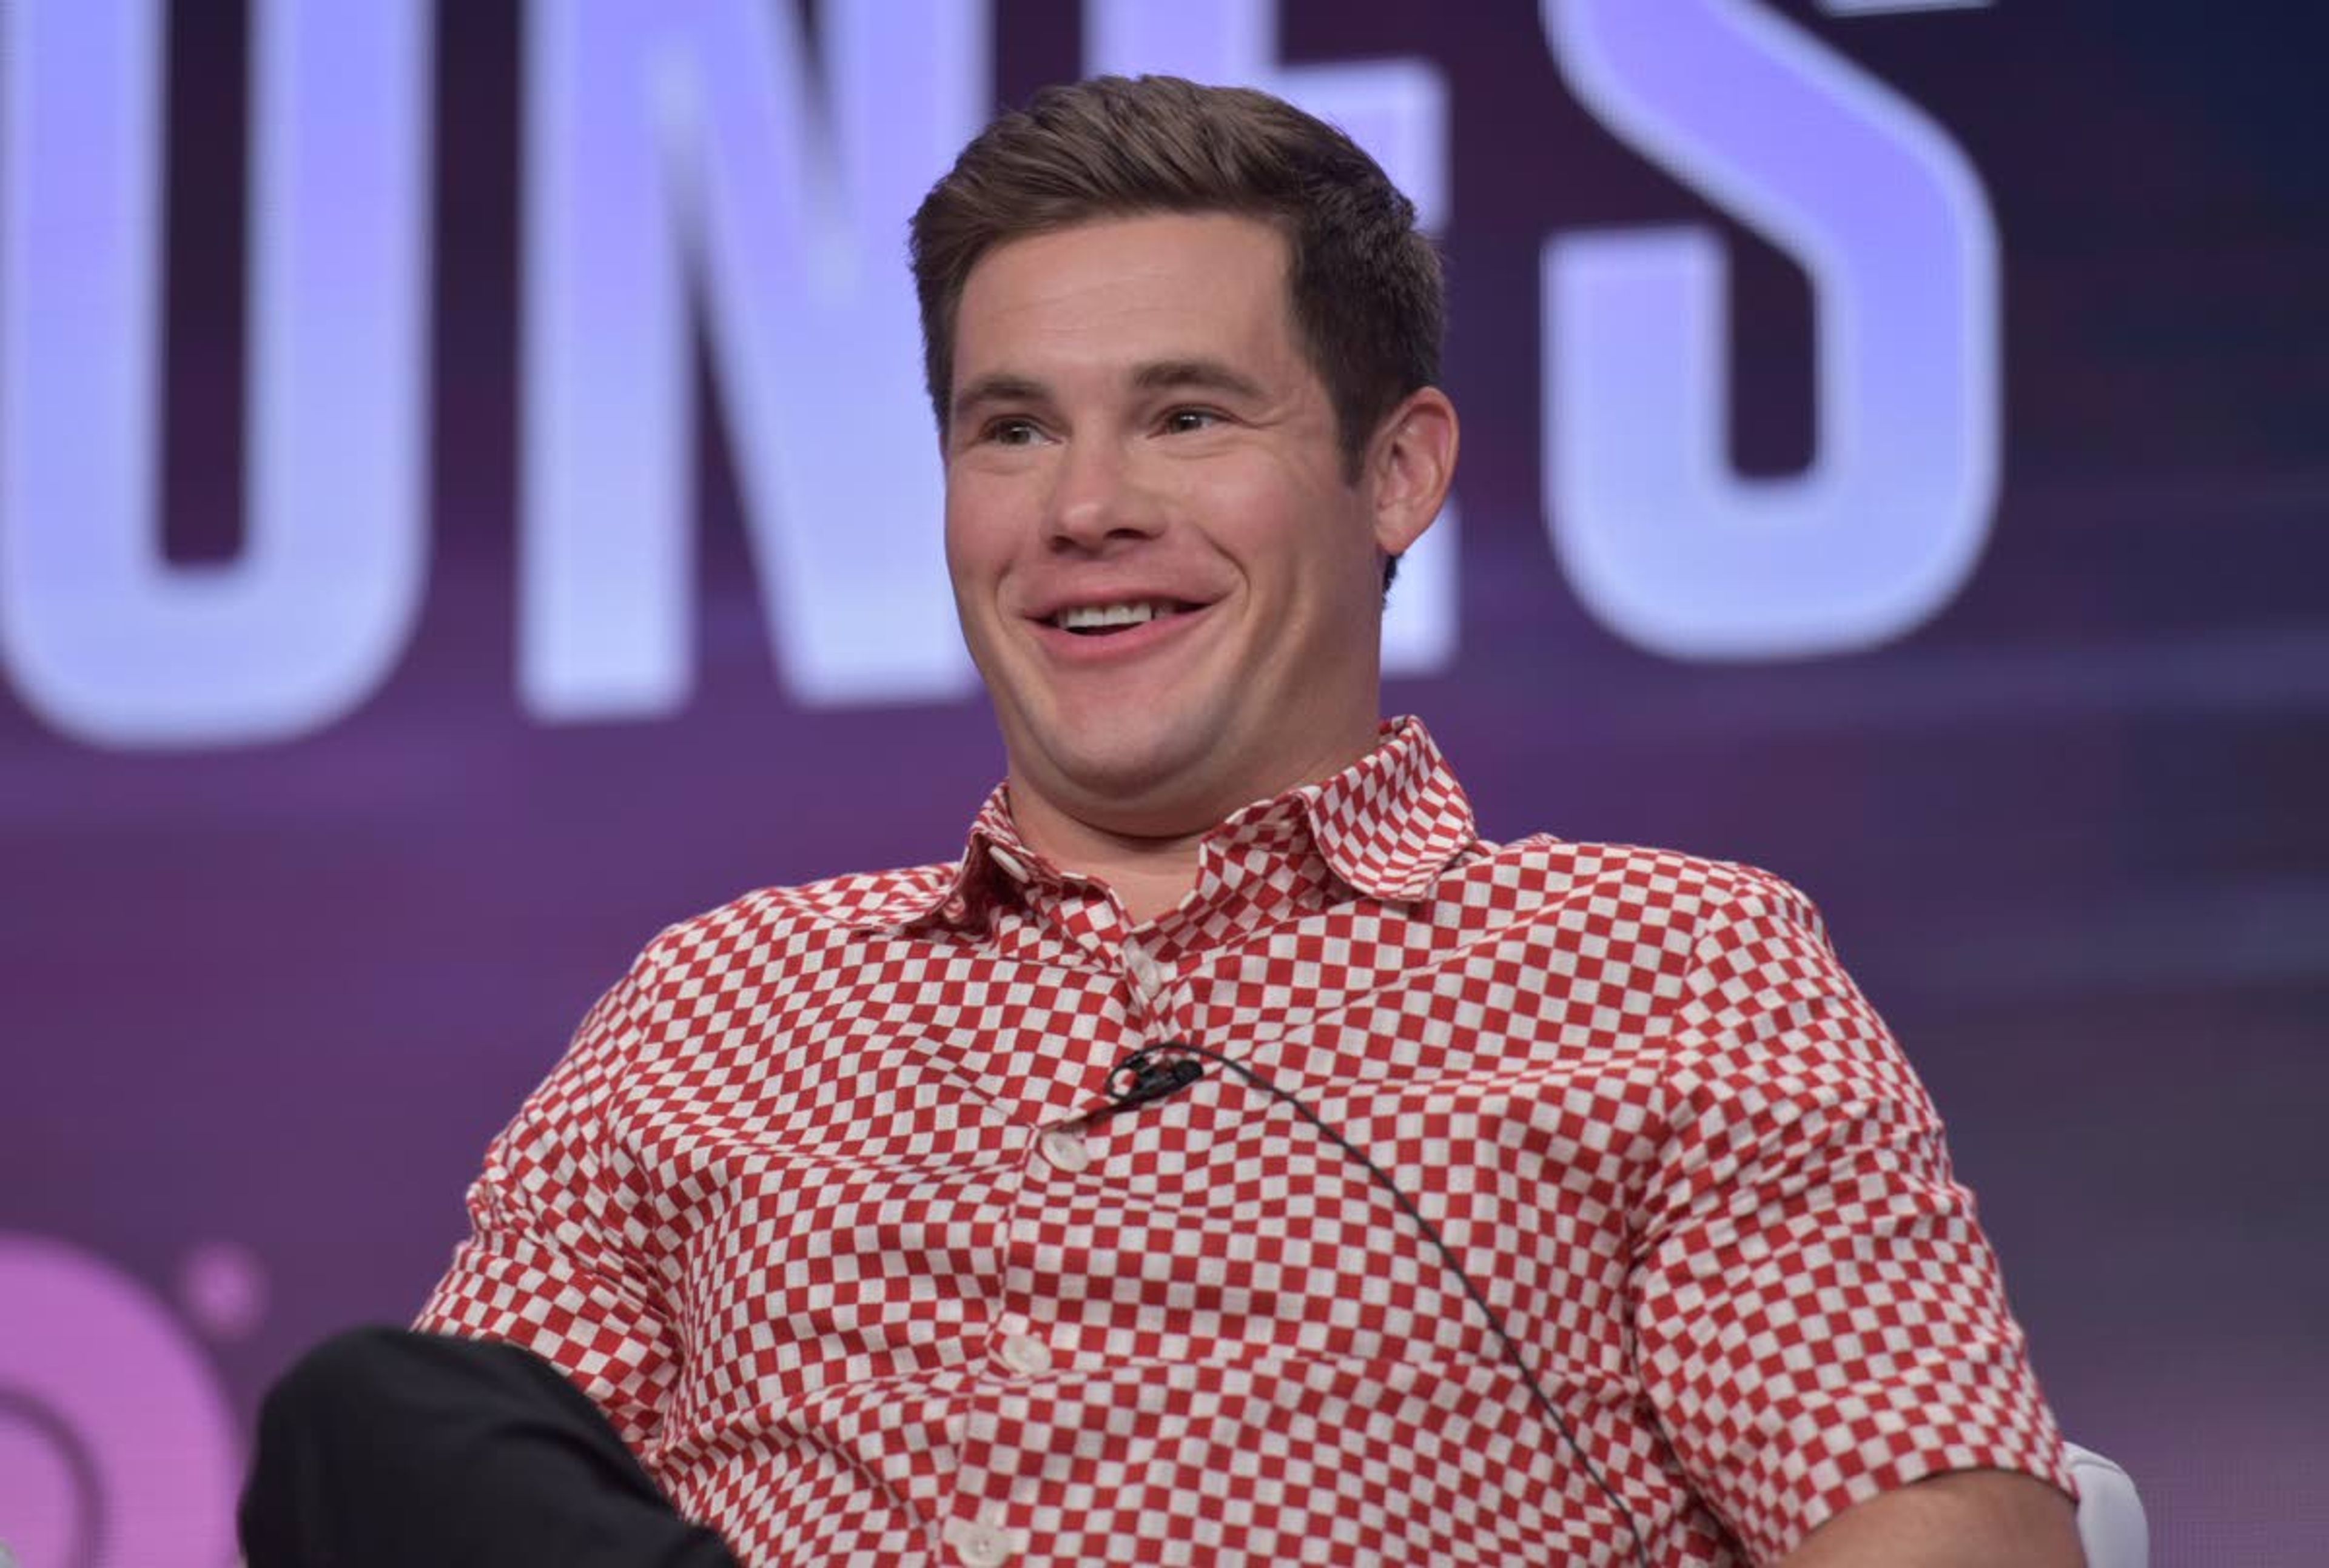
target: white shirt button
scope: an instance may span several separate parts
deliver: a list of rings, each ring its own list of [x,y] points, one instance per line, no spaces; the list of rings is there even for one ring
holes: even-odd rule
[[[1127,944],[1125,953],[1127,965],[1142,1002],[1153,1007],[1165,988],[1170,979],[1164,969],[1138,946]]]
[[[957,1524],[949,1529],[948,1535],[957,1558],[967,1568],[998,1568],[1011,1557],[1013,1550],[1009,1537],[1002,1528],[987,1522]]]
[[[1023,1376],[1038,1376],[1051,1370],[1053,1358],[1050,1347],[1041,1339],[1026,1335],[1013,1335],[1004,1338],[998,1348],[999,1358],[1009,1370]]]
[[[1045,1132],[1039,1141],[1038,1149],[1042,1158],[1058,1169],[1070,1173],[1080,1172],[1089,1166],[1092,1157],[1090,1148],[1084,1138],[1074,1132],[1062,1129]]]
[[[988,853],[992,861],[1014,881],[1024,882],[1029,878],[1029,871],[1023,862],[1009,851],[998,846],[989,846]]]

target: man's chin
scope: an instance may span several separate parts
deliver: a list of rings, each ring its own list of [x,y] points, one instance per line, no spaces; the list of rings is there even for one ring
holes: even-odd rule
[[[1216,775],[1221,748],[1186,737],[1119,737],[1108,744],[1085,744],[1048,748],[1047,777],[1032,782],[1061,806],[1093,827],[1130,837],[1170,837],[1202,832],[1244,802],[1221,805],[1217,798],[1225,782]]]

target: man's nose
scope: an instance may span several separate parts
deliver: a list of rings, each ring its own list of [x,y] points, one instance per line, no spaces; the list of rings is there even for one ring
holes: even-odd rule
[[[1102,550],[1111,542],[1154,536],[1163,528],[1164,510],[1159,497],[1142,474],[1136,456],[1120,442],[1100,439],[1070,440],[1061,456],[1045,521],[1048,539],[1057,549]]]

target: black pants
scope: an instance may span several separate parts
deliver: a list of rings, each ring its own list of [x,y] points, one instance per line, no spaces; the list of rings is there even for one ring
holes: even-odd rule
[[[735,1561],[713,1531],[682,1520],[591,1402],[544,1361],[510,1346],[371,1328],[335,1337],[307,1354],[270,1391],[261,1410],[256,1453],[239,1521],[249,1568],[735,1568]]]

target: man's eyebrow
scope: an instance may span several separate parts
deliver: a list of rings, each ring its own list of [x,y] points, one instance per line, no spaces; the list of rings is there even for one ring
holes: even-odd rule
[[[1190,358],[1147,361],[1133,370],[1130,383],[1137,390],[1211,390],[1253,399],[1264,399],[1266,390],[1255,380],[1215,359]],[[1018,373],[998,371],[965,383],[949,404],[949,422],[966,420],[982,406],[993,404],[1040,405],[1048,402],[1051,394],[1044,383]]]
[[[1207,359],[1182,359],[1153,361],[1136,368],[1131,381],[1136,388],[1143,390],[1215,390],[1254,399],[1263,399],[1265,391],[1259,382],[1222,362]]]
[[[1041,383],[1023,376],[1002,371],[980,377],[959,389],[949,406],[950,419],[960,420],[982,405],[995,403],[1039,403],[1048,399],[1048,391]]]

